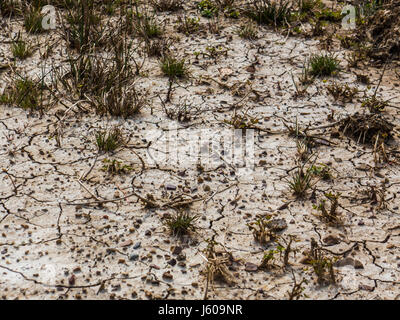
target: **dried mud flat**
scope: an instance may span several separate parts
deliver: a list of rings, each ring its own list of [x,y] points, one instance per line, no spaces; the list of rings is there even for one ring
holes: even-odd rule
[[[398,299],[400,295],[400,223],[398,194],[400,189],[399,144],[399,64],[395,60],[379,65],[370,63],[352,69],[345,58],[351,51],[342,48],[336,38],[329,46],[340,62],[341,70],[335,77],[316,78],[301,95],[293,83],[301,75],[305,58],[326,49],[329,28],[319,37],[288,35],[287,31],[263,25],[257,26],[258,39],[245,40],[237,34],[237,27],[249,21],[243,16],[235,20],[220,13],[218,22],[201,16],[194,0],[183,5],[187,15],[200,18],[201,30],[189,35],[176,32],[176,21],[183,11],[157,13],[157,20],[166,22],[164,36],[172,38],[171,51],[187,61],[190,77],[174,82],[170,102],[163,103],[169,90],[168,78],[162,74],[157,57],[147,57],[134,83],[140,93],[146,92],[148,103],[138,114],[127,119],[96,115],[86,101],[62,89],[47,99],[50,105],[45,112],[25,110],[14,105],[2,104],[0,110],[0,290],[2,299],[204,299],[286,299],[291,298],[312,299]],[[182,160],[169,163],[150,161],[149,155],[162,149],[164,138],[169,132],[177,132],[180,145],[190,145],[193,131],[207,129],[214,133],[232,128],[236,115],[241,115],[242,127],[254,130],[254,168],[244,174],[240,167],[223,161],[215,166],[201,166]],[[39,78],[55,66],[63,65],[66,69],[69,49],[62,37],[62,27],[37,35],[27,34],[20,18],[3,18],[0,36],[0,64],[11,66],[0,73],[0,86],[11,83],[17,73]],[[390,102],[378,115],[393,125],[391,141],[384,141],[384,150],[353,138],[354,126],[343,133],[348,115],[369,113],[361,106],[366,96],[372,96],[379,82],[376,97]],[[295,197],[288,182],[302,165],[307,168],[314,164],[314,171],[329,167],[329,174],[322,178],[316,172],[312,185],[302,198]],[[96,143],[96,131],[118,126],[125,138],[124,145],[113,152],[99,152]],[[172,235],[165,222],[182,210],[200,218],[194,221],[195,230],[182,237]],[[32,56],[24,60],[13,60],[9,42],[19,31],[37,46]],[[328,93],[328,86],[333,83],[347,84],[358,91],[351,101],[341,102]],[[340,193],[336,210],[339,223],[329,223],[320,216],[323,202],[328,208],[333,195]],[[266,227],[265,244],[248,226],[261,217],[277,222]],[[104,159],[115,159],[127,166],[124,173],[113,174],[106,172]],[[166,110],[177,110],[183,103],[189,107],[188,122],[167,117]],[[359,83],[359,73],[368,75],[371,85]],[[316,272],[317,264],[323,269],[319,283]],[[147,55],[137,51],[137,62]],[[54,44],[53,49],[43,56],[49,44]],[[220,271],[221,278],[210,279]],[[50,72],[44,81],[51,82]],[[214,243],[216,252],[209,250]]]

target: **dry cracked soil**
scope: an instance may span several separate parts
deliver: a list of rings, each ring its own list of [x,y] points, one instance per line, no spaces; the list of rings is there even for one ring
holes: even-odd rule
[[[19,78],[35,79],[37,85],[27,93],[42,89],[44,97],[38,109],[23,108],[18,101],[2,100],[0,108],[0,296],[4,299],[360,299],[398,299],[400,295],[400,204],[398,199],[400,188],[399,146],[400,72],[398,60],[378,62],[363,58],[356,63],[348,58],[354,51],[342,47],[340,39],[353,31],[342,31],[340,23],[303,21],[294,28],[255,23],[241,10],[252,1],[234,1],[239,17],[222,7],[211,19],[198,6],[199,1],[185,1],[177,11],[156,11],[154,18],[164,30],[160,37],[168,42],[168,52],[185,61],[187,75],[182,78],[167,78],[160,67],[160,58],[146,51],[149,39],[133,34],[126,35],[135,48],[127,64],[137,67],[130,84],[145,101],[143,108],[133,116],[119,117],[97,112],[90,90],[80,95],[77,88],[64,86],[61,80],[71,69],[70,58],[88,54],[70,47],[65,36],[67,26],[60,22],[67,9],[56,6],[56,28],[40,33],[27,32],[23,15],[2,16],[0,36],[0,84],[6,93]],[[307,57],[333,51],[341,70],[331,76],[318,76],[305,85],[300,83]],[[115,127],[124,140],[118,148],[109,152],[100,150],[96,142],[99,132],[108,131]],[[358,132],[358,124],[367,119],[367,115],[388,121],[390,132]],[[194,218],[185,234],[174,234],[169,223],[180,214]],[[19,34],[32,48],[31,55],[24,59],[17,58],[11,49]],[[101,24],[110,28],[122,13],[122,6],[135,6],[121,0],[111,15],[101,13]],[[232,159],[219,147],[230,138],[243,153]],[[373,96],[388,103],[381,110],[367,110],[366,98]],[[346,87],[354,93],[342,99],[330,93],[333,87]],[[303,195],[296,195],[289,184],[306,183]],[[182,20],[192,17],[193,30],[183,32]],[[87,55],[113,56],[107,46]],[[254,29],[253,39],[246,39],[240,31],[250,26]],[[139,10],[154,10],[150,2],[139,5]],[[333,3],[325,2],[327,8],[333,8]],[[207,156],[201,159],[199,149]],[[161,41],[154,45],[161,50]],[[244,139],[249,143],[241,149]]]

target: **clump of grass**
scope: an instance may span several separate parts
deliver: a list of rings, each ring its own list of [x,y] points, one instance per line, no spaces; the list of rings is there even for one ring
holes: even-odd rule
[[[178,59],[170,55],[165,55],[161,60],[161,69],[165,75],[169,77],[169,79],[184,78],[187,74],[187,68],[185,64],[185,59]]]
[[[4,0],[0,1],[0,15],[7,18],[18,16],[22,16],[23,11],[22,9],[21,2],[17,0]]]
[[[199,216],[197,215],[192,215],[189,213],[185,211],[179,211],[179,212],[167,218],[166,219],[165,223],[168,228],[173,235],[176,236],[181,236],[189,234],[190,232],[194,232],[196,229],[195,221],[198,220]]]
[[[150,0],[151,5],[158,11],[160,12],[171,11],[171,12],[179,10],[183,8],[183,5],[184,1],[182,0]]]
[[[100,25],[101,19],[96,13],[93,0],[79,1],[76,6],[67,11],[65,18],[66,24],[63,20],[63,29],[64,31],[63,36],[71,48],[77,50],[81,53],[102,46],[106,42],[105,35],[106,27]]]
[[[337,74],[337,73],[340,69],[340,65],[338,59],[332,54],[314,54],[310,59],[311,74],[317,77],[326,76],[331,76]]]
[[[245,24],[239,27],[237,31],[238,35],[242,38],[250,40],[254,40],[257,39],[258,35],[258,32],[256,26],[253,25],[255,24],[247,23],[249,24]]]
[[[11,51],[14,57],[23,60],[21,59],[25,59],[32,55],[32,49],[29,44],[25,41],[21,39],[18,39],[12,43],[11,46]]]
[[[134,14],[133,18],[135,27],[135,31],[137,35],[143,38],[148,39],[156,38],[161,36],[164,32],[163,28],[154,16],[151,16],[147,13],[142,14],[138,12]]]
[[[118,127],[114,127],[110,130],[101,131],[97,131],[95,136],[96,140],[96,144],[98,148],[99,151],[108,152],[113,152],[124,144],[124,139],[122,131]]]
[[[24,15],[24,22],[25,30],[29,33],[35,34],[42,33],[46,30],[42,27],[42,23],[44,16],[41,12],[40,9],[37,9],[30,7]]]
[[[42,92],[39,87],[39,85],[32,80],[28,78],[17,79],[12,89],[0,95],[0,102],[6,104],[15,104],[20,107],[27,110],[43,110],[42,97]]]
[[[297,169],[288,181],[289,187],[289,188],[293,193],[296,197],[301,198],[305,196],[307,192],[312,186],[312,173],[308,170],[304,170],[304,163],[297,168]]]
[[[137,90],[134,85],[129,87],[119,86],[113,86],[109,91],[103,90],[99,97],[93,96],[92,101],[94,106],[97,114],[104,115],[110,114],[111,116],[127,118],[133,116],[138,113],[147,103],[146,94],[140,94]]]
[[[277,26],[282,26],[290,20],[292,9],[290,1],[286,0],[273,1],[269,0],[253,0],[251,4],[247,10],[247,15],[256,22],[260,24],[272,25]]]

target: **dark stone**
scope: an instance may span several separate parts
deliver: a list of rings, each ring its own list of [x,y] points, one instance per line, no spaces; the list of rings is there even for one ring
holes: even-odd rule
[[[287,224],[285,219],[281,218],[283,219],[274,219],[269,222],[268,221],[267,227],[272,231],[277,232],[282,231],[287,228]]]

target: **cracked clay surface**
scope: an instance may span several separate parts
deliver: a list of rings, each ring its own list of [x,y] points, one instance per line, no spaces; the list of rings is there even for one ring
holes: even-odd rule
[[[161,73],[156,57],[146,59],[138,84],[143,91],[148,90],[150,104],[132,119],[113,119],[82,112],[66,98],[41,115],[12,106],[0,105],[0,264],[0,292],[3,299],[203,299],[206,287],[204,250],[208,239],[214,239],[232,254],[235,262],[228,267],[236,282],[215,281],[208,289],[208,299],[286,299],[293,286],[293,278],[308,280],[303,291],[309,299],[398,299],[400,295],[400,166],[397,162],[375,164],[373,148],[359,143],[341,134],[334,134],[332,124],[360,109],[361,92],[351,103],[336,103],[325,87],[334,80],[314,81],[305,96],[297,97],[291,74],[298,75],[301,71],[305,56],[322,50],[317,38],[288,37],[267,27],[259,26],[259,39],[251,41],[240,38],[236,32],[237,23],[222,17],[219,34],[203,31],[193,35],[175,34],[174,50],[189,62],[191,77],[175,86],[167,109],[184,102],[192,107],[191,121],[183,122],[168,119],[158,96],[166,97],[169,82]],[[232,130],[226,120],[231,120],[236,107],[259,119],[254,135],[254,169],[244,175],[240,167],[223,161],[200,167],[178,154],[176,161],[161,161],[148,155],[162,151],[166,134],[177,132],[178,144],[184,147],[195,143],[192,133],[198,130]],[[315,163],[329,165],[333,179],[319,181],[304,199],[296,199],[288,187],[287,179],[296,167],[297,145],[284,123],[294,126],[296,121],[301,128],[314,127],[312,133],[322,137],[311,151],[318,157]],[[279,267],[270,270],[252,269],[274,245],[259,245],[247,224],[266,214],[285,221],[280,237],[295,236],[287,268]],[[301,263],[312,239],[335,261],[336,285],[319,286],[311,266]],[[398,128],[400,99],[398,78],[388,69],[379,88],[380,97],[391,100],[391,105],[385,109],[384,116]],[[163,221],[182,206],[192,214],[200,217],[196,222],[196,231],[188,237],[180,238],[171,235]],[[64,63],[66,49],[61,44],[47,60],[40,58],[40,48],[29,59],[16,62],[15,69],[40,78],[44,66]],[[334,227],[320,220],[315,205],[328,191],[341,192],[338,210],[343,224]],[[95,132],[117,124],[126,138],[126,144],[111,154],[98,152],[95,141]],[[357,82],[355,74],[346,68],[345,50],[336,49],[343,68],[335,80],[371,93],[373,89]],[[104,159],[116,159],[132,168],[124,174],[112,175],[104,171]],[[228,53],[215,58],[193,56],[193,52],[203,52],[209,45],[226,47]],[[385,184],[385,205],[381,207],[369,197],[367,190]],[[22,27],[14,20],[1,31],[0,40],[4,42]],[[11,54],[8,44],[0,44],[0,61],[9,61]],[[59,35],[51,33],[32,37],[39,41],[58,41]],[[380,69],[370,68],[371,82],[378,82]],[[158,19],[175,21],[177,15],[160,13]],[[8,81],[8,72],[0,73],[0,86]],[[398,150],[399,138],[395,136],[391,146]],[[54,138],[56,132],[62,130],[61,142]],[[188,13],[196,11],[188,1]],[[165,157],[174,155],[167,149]]]

